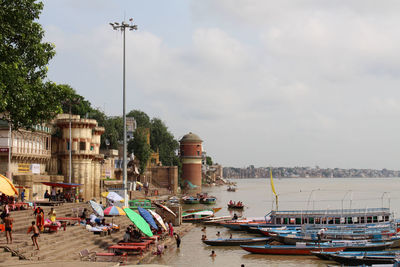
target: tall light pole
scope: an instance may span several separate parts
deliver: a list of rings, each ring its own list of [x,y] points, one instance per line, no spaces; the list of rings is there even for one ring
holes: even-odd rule
[[[120,30],[123,34],[123,175],[124,197],[124,203],[125,207],[128,207],[127,184],[127,140],[126,117],[126,99],[125,76],[125,35],[126,29],[133,30],[137,30],[137,25],[133,24],[133,18],[129,19],[130,23],[131,24],[129,24],[122,20],[121,24],[120,24],[116,22],[110,24],[114,30]]]

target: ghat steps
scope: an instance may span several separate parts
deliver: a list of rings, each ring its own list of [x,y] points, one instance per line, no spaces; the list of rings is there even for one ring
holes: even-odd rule
[[[11,212],[12,219],[14,217],[13,232],[13,244],[6,244],[4,234],[0,240],[0,247],[7,247],[17,252],[20,257],[24,257],[29,260],[80,260],[79,252],[85,249],[92,251],[104,251],[109,246],[115,244],[122,239],[127,226],[131,224],[130,220],[125,216],[106,217],[107,223],[112,221],[116,224],[120,226],[121,231],[105,236],[95,235],[91,232],[88,232],[82,225],[68,225],[65,232],[62,227],[55,233],[42,233],[38,240],[40,250],[36,250],[35,246],[32,246],[31,235],[26,233],[29,226],[34,219],[33,210],[25,210]],[[91,209],[88,204],[78,203],[66,203],[62,205],[54,207],[58,217],[66,217],[75,216],[73,213],[78,209],[83,210],[83,208]],[[0,263],[17,260],[19,257],[12,257],[12,253],[8,251],[0,251]],[[45,212],[45,219],[51,207],[42,206]]]

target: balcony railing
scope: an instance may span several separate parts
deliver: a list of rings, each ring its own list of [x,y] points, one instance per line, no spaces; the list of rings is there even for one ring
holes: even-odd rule
[[[35,156],[50,156],[52,151],[44,149],[28,148],[12,147],[11,151],[13,155],[14,154],[26,155]]]

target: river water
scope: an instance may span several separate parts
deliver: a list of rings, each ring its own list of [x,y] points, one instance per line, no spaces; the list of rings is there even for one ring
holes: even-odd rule
[[[274,180],[275,188],[279,196],[278,205],[279,210],[298,209],[330,209],[353,208],[372,208],[389,207],[394,213],[396,218],[400,217],[400,178],[283,178]],[[239,247],[211,247],[204,244],[200,240],[203,233],[200,225],[183,237],[180,249],[168,249],[168,253],[157,259],[155,263],[173,266],[239,266],[243,264],[247,266],[325,266],[329,262],[320,260],[312,256],[283,256],[250,254]],[[237,192],[226,192],[227,186],[203,188],[203,191],[217,197],[217,203],[212,207],[223,207],[215,216],[234,215],[227,210],[227,204],[230,200],[243,202],[246,207],[243,212],[244,217],[261,217],[267,214],[275,205],[269,179],[236,179],[231,181],[237,182]],[[208,226],[206,232],[208,239],[216,238],[216,233],[220,231],[222,237],[229,237],[230,232],[235,237],[252,236],[246,233],[231,231],[222,227]],[[183,209],[196,208],[203,208],[205,205],[185,205]],[[213,258],[209,257],[212,250],[216,251],[217,257]]]

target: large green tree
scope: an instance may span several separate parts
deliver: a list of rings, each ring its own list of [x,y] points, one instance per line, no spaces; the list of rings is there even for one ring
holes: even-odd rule
[[[145,128],[137,128],[134,133],[133,135],[133,139],[131,139],[128,143],[128,152],[133,153],[134,153],[135,157],[137,157],[140,162],[139,166],[139,170],[140,174],[143,174],[145,170],[152,153],[150,146],[147,142],[147,138]]]
[[[91,103],[82,96],[76,93],[76,92],[71,86],[64,84],[59,84],[61,85],[57,85],[62,94],[62,99],[61,103],[62,107],[62,111],[65,113],[69,113],[69,112],[71,108],[71,113],[75,115],[79,115],[82,117],[84,117],[88,115],[93,112],[94,112],[91,106]]]
[[[10,122],[14,128],[24,127],[29,128],[33,125],[47,121],[54,117],[61,109],[62,89],[49,81],[44,81],[47,74],[47,65],[50,59],[55,55],[54,46],[47,42],[43,42],[44,31],[41,26],[37,21],[43,8],[43,4],[34,0],[20,0],[16,1],[8,0],[0,0],[0,113],[0,117]]]
[[[135,120],[137,125],[137,128],[141,127],[146,128],[150,128],[151,125],[150,118],[145,112],[138,110],[133,110],[126,114],[127,117],[134,117]]]
[[[153,118],[151,121],[150,133],[150,139],[151,149],[154,151],[158,151],[159,153],[160,160],[162,164],[168,166],[177,165],[177,161],[178,163],[176,152],[179,147],[179,143],[175,140],[173,135],[168,131],[168,128],[161,119],[157,118]]]

